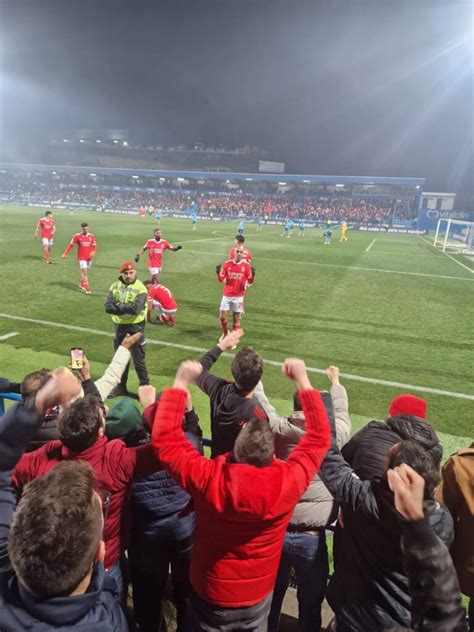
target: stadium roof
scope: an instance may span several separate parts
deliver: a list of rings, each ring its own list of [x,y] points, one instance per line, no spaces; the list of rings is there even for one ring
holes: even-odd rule
[[[304,184],[328,184],[332,185],[341,184],[351,185],[355,184],[366,185],[376,185],[417,187],[423,187],[426,178],[351,176],[278,174],[248,173],[182,171],[152,170],[146,169],[112,168],[92,166],[88,167],[78,166],[7,163],[0,165],[1,169],[12,171],[28,171],[49,172],[54,171],[58,172],[108,175],[137,176],[159,178],[174,178],[220,180],[238,180],[295,183]]]

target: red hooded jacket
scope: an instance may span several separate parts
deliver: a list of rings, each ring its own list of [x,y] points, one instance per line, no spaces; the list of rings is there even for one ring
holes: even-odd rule
[[[16,487],[25,485],[32,480],[45,474],[55,467],[61,460],[86,460],[95,472],[99,492],[106,492],[110,495],[109,504],[104,507],[105,522],[104,527],[104,539],[106,548],[104,565],[107,570],[119,560],[121,549],[121,530],[125,513],[128,488],[131,481],[148,476],[161,468],[151,445],[128,449],[121,440],[108,441],[105,436],[97,439],[92,446],[78,453],[72,452],[59,441],[49,442],[37,450],[23,455],[15,468],[12,481]]]
[[[179,389],[167,389],[162,395],[155,418],[152,435],[152,443],[162,464],[171,475],[193,498],[196,512],[196,527],[190,577],[193,588],[200,598],[215,605],[226,607],[240,607],[254,605],[266,597],[274,588],[285,532],[295,506],[317,471],[330,445],[330,431],[328,419],[320,394],[314,390],[301,391],[300,396],[306,420],[306,434],[286,462],[275,458],[270,466],[261,468],[231,461],[228,453],[211,460],[200,455],[185,438],[182,428],[182,420],[185,408],[186,392]]]

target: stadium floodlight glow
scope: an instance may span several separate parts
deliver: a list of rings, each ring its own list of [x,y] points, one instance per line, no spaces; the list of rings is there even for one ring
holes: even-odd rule
[[[63,139],[64,144],[65,143],[68,143],[68,139]]]
[[[335,187],[340,188],[340,187],[344,187],[346,185],[342,184],[336,184]]]
[[[287,183],[285,182],[278,182],[278,185],[281,186],[286,186]]]
[[[177,180],[179,182],[184,182],[185,180],[184,178],[180,177],[178,177]]]
[[[101,140],[97,139],[96,142],[97,143],[101,143]]]
[[[160,177],[159,179],[160,181],[164,181],[167,180],[163,177]]]
[[[80,143],[84,143],[86,141],[84,139],[80,139],[79,141]]]
[[[123,146],[128,146],[128,142],[126,141],[124,141],[123,144]]]
[[[303,180],[303,183],[309,184],[310,182],[310,180]]]
[[[139,179],[139,176],[138,175],[134,175],[133,174],[132,179]]]
[[[117,140],[113,140],[114,145],[115,144],[118,144],[119,141]]]
[[[57,175],[57,172],[56,171],[52,171],[52,175]]]
[[[91,178],[92,177],[96,177],[96,174],[94,173],[90,173]]]
[[[252,178],[245,178],[246,181],[252,181]]]

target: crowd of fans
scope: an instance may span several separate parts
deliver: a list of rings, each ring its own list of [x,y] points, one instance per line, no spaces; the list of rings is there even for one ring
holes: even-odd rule
[[[390,224],[394,221],[402,221],[410,219],[412,215],[408,205],[386,201],[371,201],[355,199],[343,196],[323,197],[284,194],[276,195],[258,195],[239,193],[206,193],[194,191],[172,191],[164,189],[151,190],[142,188],[127,189],[116,187],[82,186],[55,186],[51,184],[30,184],[24,183],[8,191],[8,202],[49,203],[56,205],[64,205],[73,204],[121,210],[155,209],[167,213],[178,213],[192,210],[206,217],[244,217],[249,219],[264,216],[281,219],[290,218],[324,222],[328,221],[339,222],[343,220],[351,222],[378,224]]]
[[[177,630],[231,630],[278,631],[282,602],[292,573],[297,586],[300,631],[319,631],[321,623],[321,605],[325,596],[335,615],[330,629],[340,632],[381,632],[385,630],[468,631],[460,590],[474,598],[473,487],[474,445],[451,457],[440,472],[443,448],[427,417],[427,403],[413,395],[399,395],[389,404],[387,420],[372,420],[351,438],[348,396],[335,366],[327,367],[328,393],[312,388],[303,360],[288,358],[282,365],[283,378],[294,382],[293,414],[282,418],[271,404],[262,385],[264,362],[256,350],[245,346],[236,353],[231,364],[232,381],[210,372],[219,357],[241,343],[242,330],[231,331],[197,361],[182,362],[172,385],[159,394],[151,384],[138,387],[139,406],[127,396],[105,405],[120,380],[141,334],[124,337],[103,377],[92,379],[87,358],[75,374],[65,368],[36,370],[18,383],[0,378],[0,391],[18,391],[23,399],[0,419],[0,629],[4,631],[69,629],[156,632],[165,630],[162,605],[170,567]],[[189,391],[193,383],[210,397],[211,459],[203,455],[202,433]],[[327,528],[336,521],[333,576],[329,579]]]

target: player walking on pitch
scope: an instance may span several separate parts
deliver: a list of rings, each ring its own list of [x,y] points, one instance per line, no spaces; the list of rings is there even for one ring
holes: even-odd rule
[[[149,271],[152,276],[152,283],[158,283],[159,277],[162,267],[162,257],[164,252],[168,249],[175,252],[183,248],[181,245],[172,245],[167,241],[161,238],[161,230],[157,228],[153,231],[154,235],[154,239],[148,239],[140,251],[135,257],[135,262],[138,263],[141,255],[148,249],[148,265]]]
[[[74,234],[63,255],[62,254],[62,259],[66,259],[69,253],[76,244],[77,246],[77,256],[81,274],[80,289],[87,294],[91,294],[88,278],[88,272],[91,266],[92,260],[96,254],[97,248],[96,241],[94,235],[89,232],[88,224],[84,222],[85,223],[81,223],[81,232]]]
[[[233,315],[233,330],[240,329],[240,324],[241,316],[244,312],[244,297],[247,287],[253,283],[256,271],[247,261],[243,259],[243,250],[241,244],[235,248],[234,258],[225,262],[221,267],[220,263],[216,268],[217,277],[220,282],[225,282],[224,290],[220,308],[220,324],[223,338],[228,332],[228,325],[227,320],[228,312],[231,311]]]
[[[34,234],[34,238],[37,239],[38,233],[41,230],[43,250],[44,263],[51,264],[50,255],[51,248],[53,244],[53,237],[55,233],[56,227],[52,211],[46,211],[45,216],[38,221]]]
[[[346,221],[342,221],[341,226],[341,235],[340,242],[347,242],[347,232],[348,226]]]

